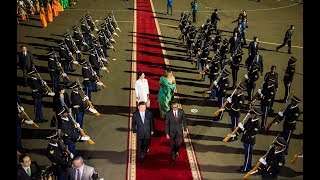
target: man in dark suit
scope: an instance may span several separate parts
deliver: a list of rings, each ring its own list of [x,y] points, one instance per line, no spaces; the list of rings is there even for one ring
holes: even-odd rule
[[[263,73],[263,56],[259,53],[259,49],[258,51],[257,49],[256,54],[253,59],[247,59],[246,63],[245,61],[247,68],[247,70],[250,71],[250,67],[252,67],[252,63],[256,63],[259,67],[259,71],[262,77]]]
[[[185,137],[187,133],[186,128],[187,124],[186,123],[185,113],[184,113],[183,109],[178,109],[178,103],[175,99],[171,104],[172,109],[166,113],[166,124],[165,128],[166,138],[171,140],[170,141],[170,149],[171,159],[174,163],[176,156],[177,158],[178,154],[182,141],[182,133],[184,137]]]
[[[36,162],[32,162],[30,156],[26,155],[27,154],[23,154],[19,156],[19,163],[17,167],[17,180],[34,180],[41,179],[40,170],[40,168]]]
[[[236,32],[234,32],[232,37],[229,40],[228,44],[230,44],[230,46],[229,51],[231,55],[233,55],[239,47],[240,50],[241,46],[241,37],[238,36],[240,35]]]
[[[21,69],[23,73],[24,82],[23,86],[26,87],[27,85],[27,80],[28,76],[27,73],[32,71],[33,65],[33,56],[31,52],[27,50],[27,47],[23,45],[19,48],[21,48],[21,52],[18,53],[19,61],[19,63],[18,64]]]
[[[294,25],[291,25],[290,27],[286,32],[285,36],[283,40],[283,44],[282,44],[276,48],[276,52],[277,51],[281,48],[285,46],[287,43],[288,45],[288,54],[292,54],[291,51],[291,38],[293,33],[294,27]]]
[[[68,168],[67,173],[67,180],[93,180],[93,178],[92,177],[95,171],[96,170],[92,167],[85,164],[84,164],[82,156],[78,156],[74,158],[72,164],[72,168]]]
[[[150,137],[153,135],[154,131],[154,123],[153,115],[152,111],[146,110],[146,103],[142,101],[140,101],[138,106],[138,110],[133,113],[132,122],[132,129],[133,133],[137,133],[138,144],[139,162],[140,163],[141,163],[145,160],[146,154],[149,150],[149,146],[151,141]]]

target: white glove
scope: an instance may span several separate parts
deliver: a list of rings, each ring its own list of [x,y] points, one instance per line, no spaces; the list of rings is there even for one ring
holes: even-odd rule
[[[20,107],[20,110],[23,111],[24,111],[24,109],[21,105]]]
[[[80,124],[78,123],[76,123],[75,126],[76,128],[80,128]]]
[[[227,100],[230,104],[232,101],[230,97],[228,97]]]
[[[49,92],[48,95],[53,97],[54,95],[55,97],[55,93],[53,92]]]
[[[249,116],[250,114],[250,112],[249,112],[245,115]]]
[[[236,134],[232,134],[234,135],[230,134],[230,137],[233,137],[231,138],[236,137]]]
[[[93,109],[94,108],[89,108],[89,111],[93,113],[97,113],[97,110]]]
[[[106,67],[102,67],[101,70],[107,70],[107,68]]]
[[[238,123],[238,127],[242,129],[243,131],[244,129],[244,127],[242,123],[240,123],[242,122]]]
[[[66,73],[62,73],[62,75],[63,77],[67,77],[67,74]]]
[[[80,140],[87,141],[91,138],[88,136],[84,136],[80,138],[82,139]]]
[[[217,81],[214,81],[213,83],[216,87],[217,85]]]
[[[248,79],[248,75],[246,74],[243,76],[247,79]]]
[[[70,153],[70,158],[73,159],[74,157],[73,153]]]
[[[258,89],[258,93],[261,94],[261,89]]]
[[[79,62],[77,61],[72,61],[73,64],[79,64]]]
[[[26,123],[30,125],[35,123],[34,122],[33,120],[32,120],[25,120]]]
[[[261,157],[259,160],[259,162],[260,162],[265,165],[267,164],[266,160],[265,159]]]
[[[76,53],[80,53],[82,52],[78,50],[77,52],[76,50]]]
[[[47,82],[46,81],[42,81],[43,84],[46,85],[47,85]]]
[[[278,114],[279,116],[283,117],[284,116],[282,111],[279,111]]]
[[[59,64],[57,65],[61,67],[61,63],[60,62],[56,63]]]
[[[97,85],[102,86],[104,84],[101,82],[96,82]]]
[[[68,52],[69,56],[73,56],[73,55],[70,51],[69,54]]]
[[[89,100],[89,97],[85,95],[83,99],[84,101]]]

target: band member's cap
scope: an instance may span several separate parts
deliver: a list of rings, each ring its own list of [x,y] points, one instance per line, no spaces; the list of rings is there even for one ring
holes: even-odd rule
[[[73,26],[72,28],[73,30],[77,30],[78,29],[77,26]]]
[[[65,108],[63,107],[59,107],[61,108],[57,111],[57,115],[61,115],[68,112],[69,111]]]
[[[85,21],[86,20],[82,19],[81,18],[80,23],[85,23]]]
[[[70,88],[77,88],[78,86],[79,85],[75,82],[73,82],[72,84],[71,82]]]
[[[284,139],[283,137],[277,137],[276,141],[274,143],[275,146],[287,146],[288,144]]]
[[[246,86],[244,84],[240,84],[237,88],[237,89],[246,90]]]
[[[291,56],[289,60],[293,61],[294,62],[298,61],[296,60],[298,59],[293,56]]]
[[[45,138],[51,139],[55,139],[59,138],[59,135],[57,130],[56,130],[48,136]]]
[[[147,104],[143,101],[140,101],[138,105],[140,106],[141,105],[145,105]]]
[[[250,110],[250,114],[262,115],[260,114],[262,114],[261,110],[257,108],[252,108],[254,109]]]
[[[291,99],[291,100],[296,102],[298,103],[302,100],[296,96],[293,96]]]
[[[229,75],[230,75],[230,72],[226,69],[224,69],[223,72],[224,74]]]
[[[86,13],[85,18],[89,19],[91,17],[89,16],[91,15],[87,14]]]

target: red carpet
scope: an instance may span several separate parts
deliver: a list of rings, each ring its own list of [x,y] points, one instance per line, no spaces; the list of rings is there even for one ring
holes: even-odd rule
[[[151,109],[155,116],[155,124],[156,132],[151,141],[150,150],[145,161],[141,165],[137,164],[136,169],[136,178],[139,180],[144,179],[153,180],[188,179],[192,179],[192,176],[185,146],[183,143],[175,163],[170,162],[170,141],[165,138],[165,120],[159,118],[159,112],[158,108],[157,95],[159,88],[159,80],[161,75],[163,75],[165,66],[164,60],[154,18],[153,15],[150,0],[137,0],[137,71],[144,71],[149,83],[150,93]]]

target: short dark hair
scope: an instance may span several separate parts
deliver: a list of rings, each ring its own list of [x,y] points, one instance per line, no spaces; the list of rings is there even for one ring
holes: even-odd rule
[[[272,64],[271,69],[276,68],[276,67],[277,66],[273,65]]]
[[[166,73],[168,73],[172,72],[172,69],[169,67],[166,68]]]
[[[30,157],[26,154],[21,154],[19,157],[19,162],[22,163],[24,162],[24,158],[26,157]]]
[[[294,26],[295,25],[290,25],[290,29],[292,29]]]
[[[147,104],[143,101],[140,101],[138,104],[138,106],[142,105],[146,105]]]
[[[27,47],[25,45],[21,45],[20,48],[21,50],[23,47]]]
[[[138,77],[140,77],[143,73],[144,72],[140,71],[138,73]]]
[[[176,104],[180,103],[179,102],[178,99],[173,99],[171,105]]]

